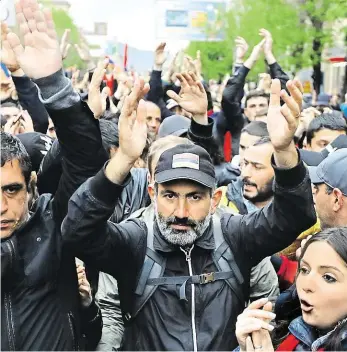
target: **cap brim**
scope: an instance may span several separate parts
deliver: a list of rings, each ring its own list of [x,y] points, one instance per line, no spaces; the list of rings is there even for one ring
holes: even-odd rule
[[[188,131],[188,130],[186,127],[185,129],[181,129],[177,131],[176,131],[173,133],[171,134],[177,136],[181,136],[187,133]]]
[[[209,188],[213,188],[216,183],[216,179],[208,174],[204,173],[199,170],[186,168],[179,168],[175,169],[171,169],[159,172],[155,176],[155,182],[159,184],[168,182],[176,180],[191,180],[203,185]]]
[[[299,150],[302,160],[309,166],[317,166],[324,160],[324,156],[320,153],[306,150],[301,149]]]
[[[312,184],[320,184],[325,182],[318,176],[317,171],[318,167],[314,166],[309,166],[308,168],[311,181]]]

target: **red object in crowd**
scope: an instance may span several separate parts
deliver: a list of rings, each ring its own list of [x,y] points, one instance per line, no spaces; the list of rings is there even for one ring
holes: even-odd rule
[[[124,70],[127,70],[128,54],[128,46],[129,45],[125,44],[124,53],[124,60],[123,64]]]
[[[282,262],[277,274],[281,290],[284,290],[288,288],[294,283],[298,268],[298,262],[296,261],[289,260],[286,256],[282,255],[280,256],[282,261]]]
[[[285,339],[278,347],[276,351],[295,351],[296,348],[300,342],[294,335],[290,334],[285,338]],[[323,347],[317,350],[320,351],[324,351]]]
[[[106,74],[105,73],[103,80],[107,86],[108,87],[109,87],[110,91],[110,95],[111,97],[114,93],[114,78],[112,73],[108,78]]]
[[[230,162],[231,161],[232,151],[232,137],[230,132],[228,131],[227,131],[224,136],[224,158],[226,162]]]

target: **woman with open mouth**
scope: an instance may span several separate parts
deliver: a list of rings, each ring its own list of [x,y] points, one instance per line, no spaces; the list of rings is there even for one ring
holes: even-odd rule
[[[347,227],[327,229],[312,237],[304,247],[299,262],[299,267],[296,279],[296,287],[293,286],[290,292],[279,306],[276,302],[276,309],[277,317],[272,311],[272,305],[269,299],[258,300],[250,304],[238,318],[236,326],[236,334],[241,351],[347,351]],[[275,324],[270,324],[271,320],[275,320]]]

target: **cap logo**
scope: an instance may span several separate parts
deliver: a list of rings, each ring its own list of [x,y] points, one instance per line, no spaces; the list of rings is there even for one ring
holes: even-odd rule
[[[173,155],[172,164],[172,168],[187,168],[199,170],[199,156],[195,154],[189,153],[180,153],[182,154],[177,154]]]

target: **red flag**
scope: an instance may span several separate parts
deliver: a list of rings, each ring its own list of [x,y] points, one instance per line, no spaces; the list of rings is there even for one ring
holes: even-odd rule
[[[127,68],[128,54],[128,46],[129,45],[125,44],[124,53],[124,69],[126,72]]]

